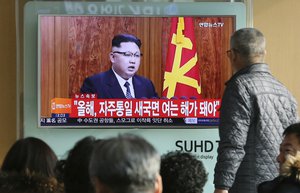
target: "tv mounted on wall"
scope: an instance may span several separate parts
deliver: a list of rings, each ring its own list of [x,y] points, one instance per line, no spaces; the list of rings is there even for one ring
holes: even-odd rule
[[[34,13],[28,14],[37,22],[34,30],[29,27],[28,31],[34,31],[38,34],[37,45],[28,50],[29,54],[25,54],[25,61],[27,56],[37,54],[37,60],[34,61],[37,68],[36,87],[37,97],[37,118],[39,127],[47,127],[60,128],[69,127],[76,128],[85,127],[104,128],[112,126],[137,127],[171,127],[214,126],[218,125],[218,109],[220,105],[220,101],[224,88],[224,83],[231,75],[231,68],[225,53],[227,49],[230,36],[236,27],[237,18],[235,14],[230,15],[205,13],[198,12],[198,4],[186,3],[105,3],[88,3],[52,2],[50,7],[49,2],[35,2],[38,6]],[[126,105],[123,99],[123,112],[117,116],[117,111],[112,112],[116,105],[111,106],[110,113],[101,113],[98,105],[93,107],[98,114],[79,116],[78,109],[74,108],[74,103],[83,98],[89,104],[86,100],[89,95],[81,96],[80,88],[85,78],[94,74],[102,72],[110,68],[109,54],[111,50],[111,40],[113,36],[120,33],[128,33],[136,35],[142,42],[141,50],[143,54],[138,74],[150,79],[153,83],[160,98],[147,100],[143,99],[133,101],[133,105]],[[201,99],[183,95],[174,96],[175,100],[162,97],[165,68],[168,51],[171,28],[171,19],[177,17],[192,18],[195,37],[195,46],[197,51],[199,67],[199,75],[201,86]],[[183,110],[180,106],[185,103],[196,106],[196,110],[190,110],[191,114],[177,114]],[[133,113],[141,102],[144,112],[129,116],[125,116],[126,109],[130,108]],[[174,115],[170,115],[171,105],[169,100],[178,108]],[[108,101],[119,102],[109,99],[101,99],[100,104]],[[152,112],[147,114],[147,108],[153,111],[154,107],[160,112]],[[99,99],[92,101],[99,105]],[[162,113],[164,107],[169,109]],[[104,107],[109,110],[108,106]]]
[[[108,128],[112,126],[119,126],[139,128],[144,127],[167,127],[218,126],[218,110],[225,83],[232,74],[230,65],[225,53],[229,47],[228,43],[231,33],[238,27],[245,16],[236,6],[244,6],[240,3],[117,3],[95,2],[31,2],[27,3],[25,8],[24,35],[24,120],[30,124],[36,123],[39,128],[82,128]],[[140,70],[136,73],[152,80],[159,97],[155,99],[138,99],[131,101],[133,105],[123,100],[118,101],[123,104],[123,112],[112,112],[117,105],[105,106],[105,110],[110,110],[110,114],[99,110],[99,104],[117,102],[110,99],[98,99],[92,95],[81,95],[80,88],[85,78],[104,71],[110,68],[109,54],[111,50],[111,40],[113,36],[120,33],[128,33],[136,35],[142,42],[142,54]],[[178,18],[192,18],[195,37],[193,44],[196,48],[199,66],[199,84],[201,88],[201,97],[196,98],[189,95],[178,95],[168,99],[163,96],[165,72],[172,24],[171,19]],[[92,115],[79,113],[79,108],[73,107],[83,101],[89,105],[88,98],[98,105],[93,107],[96,112]],[[123,114],[129,107],[136,108],[142,103],[142,113],[128,116]],[[179,114],[185,110],[180,107],[185,103],[196,107],[194,111],[189,109],[191,113]],[[169,112],[173,105],[178,107],[176,113]],[[151,108],[152,112],[147,114],[147,110]],[[220,8],[225,9],[230,11],[220,11]],[[133,113],[137,109],[130,109]],[[86,111],[91,111],[85,106]],[[155,108],[159,112],[154,112]]]
[[[56,123],[67,118],[69,122],[68,113],[58,112],[59,102],[51,113],[52,103],[65,99],[74,101],[84,78],[96,73],[107,70],[110,66],[107,55],[110,51],[110,43],[113,33],[104,38],[98,31],[109,31],[133,33],[141,39],[143,56],[138,74],[146,77],[154,83],[160,98],[152,99],[144,99],[144,101],[171,101],[175,103],[185,101],[216,101],[221,99],[224,88],[224,84],[232,74],[230,64],[226,57],[226,51],[229,47],[228,39],[232,31],[246,26],[246,10],[243,3],[199,3],[160,3],[156,2],[142,3],[105,2],[31,1],[24,7],[24,81],[23,96],[22,127],[24,136],[34,136],[45,140],[54,150],[59,157],[64,157],[65,153],[80,139],[89,135],[102,138],[124,132],[129,132],[141,135],[149,141],[162,153],[172,150],[188,151],[197,154],[204,164],[209,174],[208,181],[204,188],[204,192],[212,192],[214,188],[212,182],[214,165],[216,161],[218,138],[217,122],[214,126],[201,122],[194,124],[188,124],[184,121],[189,119],[179,118],[183,122],[164,124],[149,124],[146,116],[145,123],[133,124],[78,123],[75,117],[75,124]],[[175,17],[192,17],[194,21],[195,36],[200,69],[202,99],[177,96],[177,99],[165,99],[162,95],[168,38],[164,38],[170,34],[170,20]],[[108,20],[112,25],[102,29],[102,20]],[[101,43],[92,40],[94,36],[102,38]],[[107,49],[96,50],[105,43]],[[195,117],[188,117],[194,123]],[[91,67],[84,70],[84,65]],[[169,117],[175,121],[176,117]],[[85,118],[88,122],[91,117]],[[96,116],[99,122],[101,118]],[[199,119],[205,121],[205,117]],[[48,123],[42,123],[47,119]]]

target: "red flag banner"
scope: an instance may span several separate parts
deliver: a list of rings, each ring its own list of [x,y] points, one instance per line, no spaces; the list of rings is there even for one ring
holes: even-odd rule
[[[169,44],[166,63],[164,78],[163,91],[162,96],[169,98],[173,97],[177,97],[179,98],[184,96],[188,98],[194,97],[201,98],[201,93],[200,72],[198,59],[197,55],[195,38],[194,29],[194,25],[193,18],[189,17],[175,17],[177,18],[172,18],[170,38],[169,39]]]

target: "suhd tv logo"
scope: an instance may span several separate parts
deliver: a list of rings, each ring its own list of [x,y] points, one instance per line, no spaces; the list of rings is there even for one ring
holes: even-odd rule
[[[217,143],[220,141],[202,140],[177,140],[175,143],[177,149],[175,150],[189,152],[195,152],[193,153],[200,152],[204,153],[202,152],[208,153],[206,152],[211,152],[217,147]]]

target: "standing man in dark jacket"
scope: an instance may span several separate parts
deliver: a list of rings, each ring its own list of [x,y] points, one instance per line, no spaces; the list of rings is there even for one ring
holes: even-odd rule
[[[297,111],[297,102],[285,86],[272,76],[269,70],[268,65],[264,63],[265,52],[265,39],[262,33],[256,29],[252,28],[245,28],[237,31],[232,35],[230,42],[230,49],[227,53],[234,71],[234,74],[226,84],[226,88],[222,100],[219,131],[220,140],[219,145],[217,163],[215,167],[215,175],[214,179],[215,189],[215,193],[256,193],[256,186],[263,181],[270,180],[278,175],[278,166],[276,158],[284,129],[298,120]]]

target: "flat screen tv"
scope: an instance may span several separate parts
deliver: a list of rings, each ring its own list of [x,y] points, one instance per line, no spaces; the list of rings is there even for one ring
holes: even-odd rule
[[[25,16],[33,20],[25,20],[25,44],[29,49],[25,51],[25,86],[31,87],[26,79],[34,81],[36,87],[32,88],[35,93],[27,93],[37,100],[32,108],[36,108],[35,119],[39,128],[106,128],[118,126],[127,128],[160,127],[185,127],[218,126],[218,111],[225,81],[229,79],[232,73],[226,54],[231,33],[236,29],[240,19],[233,10],[233,6],[242,6],[238,3],[232,3],[232,13],[218,13],[210,9],[229,6],[225,3],[104,3],[96,2],[92,3],[52,2],[30,2]],[[87,77],[110,69],[111,65],[109,57],[111,50],[111,41],[115,34],[128,33],[137,36],[142,42],[141,50],[143,54],[140,67],[137,74],[152,80],[159,98],[127,100],[109,99],[99,99],[94,95],[81,95],[80,88]],[[171,34],[172,22],[173,18],[191,18],[193,23],[189,28],[193,28],[194,34],[193,45],[196,49],[198,70],[198,83],[201,90],[201,97],[195,97],[184,93],[180,95],[167,98],[164,94],[164,81],[167,70],[166,66]],[[177,85],[183,84],[177,81]],[[25,105],[29,101],[24,101]]]
[[[18,92],[23,98],[23,111],[19,112],[22,118],[22,130],[23,136],[33,136],[41,138],[51,146],[59,157],[63,158],[76,141],[86,136],[91,135],[97,138],[103,138],[116,135],[125,132],[141,135],[153,144],[161,154],[173,150],[185,151],[197,154],[204,164],[209,175],[208,180],[204,188],[204,193],[213,192],[214,188],[213,181],[214,167],[217,155],[218,139],[218,117],[209,117],[209,101],[216,102],[221,99],[224,88],[224,84],[232,74],[230,65],[225,52],[229,47],[229,37],[233,31],[246,26],[246,11],[244,3],[224,3],[220,2],[210,3],[167,3],[151,2],[147,3],[99,2],[57,1],[53,2],[45,1],[30,1],[24,8],[24,26],[23,73],[23,89]],[[141,102],[145,110],[139,113],[152,112],[151,116],[129,117],[123,116],[119,118],[110,115],[103,117],[102,111],[92,116],[86,113],[75,116],[69,111],[71,106],[75,106],[75,114],[80,112],[75,104],[82,104],[81,101],[103,103],[118,99],[97,99],[87,95],[81,96],[79,90],[85,77],[105,71],[110,68],[109,54],[111,50],[111,38],[118,33],[132,33],[142,40],[141,50],[143,54],[138,74],[152,80],[159,97],[155,99],[142,99],[120,100],[121,105],[137,102]],[[199,76],[201,88],[201,98],[195,98],[187,94],[179,95],[172,99],[166,99],[163,95],[163,86],[165,75],[172,18],[187,17],[192,18],[194,23],[195,43],[197,47],[197,56],[199,64]],[[157,109],[157,104],[166,106],[171,103],[176,104],[202,104],[206,109],[200,117],[189,114],[184,118],[170,113],[160,118],[153,109]],[[136,122],[127,123],[132,117]],[[151,108],[146,108],[145,104],[152,104]],[[116,122],[110,124],[111,119]]]
[[[226,80],[231,76],[232,72],[226,53],[229,48],[229,38],[233,31],[241,26],[245,20],[244,5],[240,3],[125,3],[91,2],[47,2],[32,1],[26,4],[24,14],[24,122],[35,125],[40,128],[108,128],[117,126],[127,128],[160,127],[173,128],[177,127],[184,128],[204,126],[218,126],[220,102]],[[109,70],[111,66],[110,55],[112,50],[111,41],[114,36],[123,33],[133,34],[142,41],[141,51],[143,54],[140,67],[137,74],[143,76],[152,81],[158,95],[154,98],[140,98],[128,100],[119,98],[109,99],[98,98],[94,93],[84,94],[79,91],[86,77]],[[194,65],[190,66],[192,58],[188,58],[184,53],[188,48],[184,46],[172,53],[170,47],[175,45],[173,41],[174,37],[179,37],[180,33],[190,41],[191,47],[195,52]],[[196,97],[187,92],[177,93],[176,88],[194,85],[199,95]],[[189,74],[191,69],[196,69],[197,75],[191,78]],[[193,37],[189,37],[184,33],[188,30],[192,30]],[[186,18],[191,20],[190,25],[185,24]],[[171,89],[175,92],[166,95]],[[177,77],[180,73],[184,78]],[[172,56],[170,67],[170,52]],[[167,77],[172,73],[177,75]],[[180,64],[175,68],[176,62]]]

